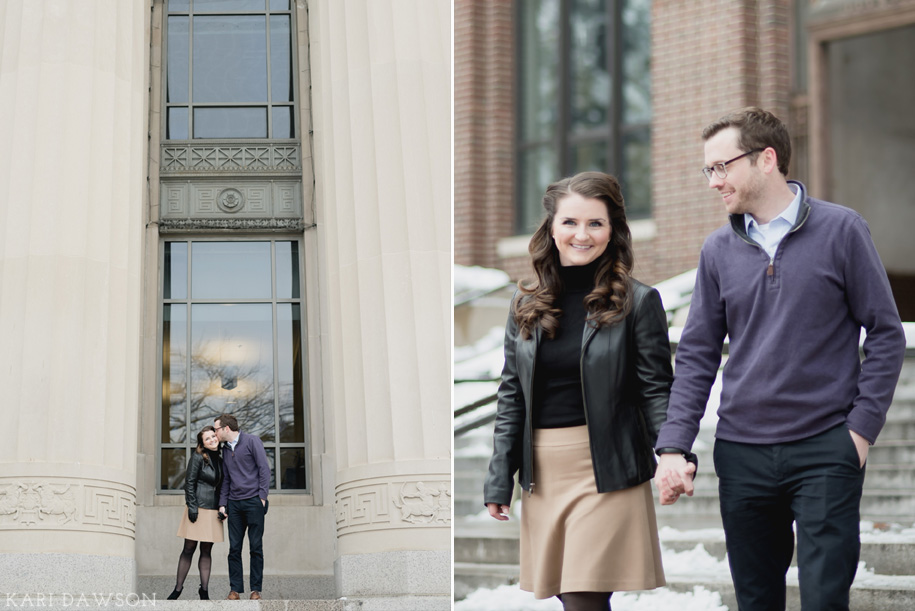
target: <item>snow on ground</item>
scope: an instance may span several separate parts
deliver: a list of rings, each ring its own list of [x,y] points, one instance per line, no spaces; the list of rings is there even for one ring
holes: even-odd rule
[[[455,304],[463,303],[501,288],[511,283],[509,275],[501,270],[481,267],[467,267],[459,265],[454,265],[453,280],[453,292]]]
[[[613,611],[656,611],[660,609],[675,609],[679,611],[728,611],[728,607],[722,605],[720,594],[711,592],[700,586],[695,586],[692,592],[679,593],[663,588],[648,592],[615,592],[610,600]],[[471,593],[468,597],[454,604],[454,611],[562,611],[562,605],[556,597],[539,600],[535,599],[532,593],[521,591],[517,585],[504,585],[492,590],[482,589]]]

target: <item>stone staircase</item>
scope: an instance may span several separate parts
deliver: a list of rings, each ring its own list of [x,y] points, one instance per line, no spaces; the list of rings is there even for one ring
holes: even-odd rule
[[[915,608],[915,445],[915,358],[909,356],[906,360],[886,426],[869,454],[862,504],[862,520],[874,523],[874,527],[863,531],[861,561],[866,564],[859,571],[851,596],[851,609],[858,611],[910,611]],[[455,542],[454,546],[455,598],[459,600],[478,588],[517,582],[518,576],[518,519],[500,523],[483,515],[482,483],[488,462],[492,431],[490,425],[456,438],[454,472]],[[682,497],[673,507],[656,505],[664,554],[687,553],[699,546],[721,565],[718,569],[700,574],[682,570],[680,575],[667,570],[668,588],[689,593],[697,584],[720,593],[724,604],[734,611],[737,607],[725,560],[725,545],[718,507],[717,484],[712,462],[713,429],[702,428],[694,450],[699,456],[700,466],[694,497]],[[788,611],[800,610],[796,569],[789,571]]]

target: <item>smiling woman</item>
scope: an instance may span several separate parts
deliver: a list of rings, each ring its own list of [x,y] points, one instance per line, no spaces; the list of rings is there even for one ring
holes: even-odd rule
[[[492,518],[507,521],[517,471],[526,494],[521,521],[521,589],[534,592],[536,598],[559,597],[566,610],[606,610],[613,590],[652,589],[665,584],[650,482],[655,466],[653,443],[666,414],[672,372],[666,318],[658,292],[630,278],[633,261],[630,234],[620,186],[615,176],[590,171],[550,184],[542,200],[546,215],[529,243],[536,279],[531,285],[519,287],[505,331],[505,357],[494,431],[494,448],[484,488],[484,501]]]

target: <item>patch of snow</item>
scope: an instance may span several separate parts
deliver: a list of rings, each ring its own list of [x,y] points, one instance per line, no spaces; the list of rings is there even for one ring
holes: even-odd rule
[[[701,586],[695,586],[692,592],[681,593],[672,591],[666,588],[643,592],[617,592],[612,595],[611,602],[614,611],[656,611],[662,609],[675,609],[679,611],[730,611],[722,603],[719,593],[710,591]],[[556,598],[536,600],[532,593],[521,591],[518,585],[504,585],[493,589],[481,589],[471,593],[468,597],[454,604],[454,611],[562,611],[562,603]]]
[[[454,303],[460,303],[477,296],[494,291],[511,283],[510,277],[506,272],[496,269],[486,268],[477,266],[469,267],[454,264],[453,278]]]

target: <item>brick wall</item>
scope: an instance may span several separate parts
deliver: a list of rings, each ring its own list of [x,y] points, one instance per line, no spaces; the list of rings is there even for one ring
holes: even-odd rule
[[[709,233],[726,222],[726,211],[699,171],[703,164],[701,129],[726,112],[752,103],[767,107],[788,122],[790,97],[790,0],[654,0],[652,7],[653,132],[652,149],[655,238],[635,243],[636,277],[651,284],[696,266],[702,242]],[[500,267],[516,278],[528,276],[527,258],[498,259],[495,249],[499,239],[512,235],[514,203],[514,57],[512,1],[508,0],[456,0],[455,9],[455,259],[457,263]]]
[[[513,234],[514,210],[514,149],[515,115],[514,92],[514,41],[513,2],[509,0],[456,0],[454,7],[454,144],[455,148],[454,175],[454,241],[455,263],[498,267],[496,249],[498,238]]]

